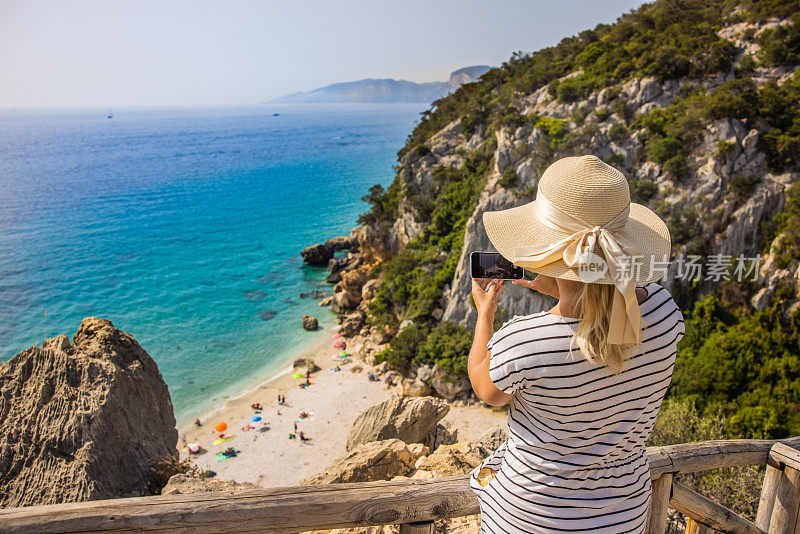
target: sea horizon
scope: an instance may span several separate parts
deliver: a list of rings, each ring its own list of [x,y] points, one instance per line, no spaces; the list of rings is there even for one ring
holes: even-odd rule
[[[301,298],[299,293],[317,290],[332,292],[326,269],[302,264],[301,248],[349,233],[368,206],[360,199],[375,182],[387,186],[393,178],[396,155],[426,104],[261,104],[245,106],[125,107],[0,109],[0,356],[5,360],[36,343],[59,334],[73,336],[84,316],[110,319],[116,327],[131,334],[157,362],[170,391],[178,425],[196,417],[281,371],[288,361],[315,342],[335,324],[335,316],[313,298]],[[319,318],[319,332],[303,332],[299,320],[304,313]]]

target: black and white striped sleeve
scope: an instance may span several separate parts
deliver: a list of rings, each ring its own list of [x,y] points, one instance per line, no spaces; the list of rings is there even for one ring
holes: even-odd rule
[[[489,376],[496,387],[505,393],[512,394],[521,386],[524,378],[521,374],[517,365],[520,359],[516,357],[518,351],[514,349],[514,344],[518,336],[515,331],[514,324],[515,320],[513,319],[503,325],[492,337],[486,346],[490,353]]]

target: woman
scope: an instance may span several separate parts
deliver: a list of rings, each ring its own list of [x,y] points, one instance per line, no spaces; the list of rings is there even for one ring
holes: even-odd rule
[[[525,533],[566,532],[643,533],[652,489],[645,446],[672,375],[677,344],[684,332],[683,316],[668,292],[656,283],[666,268],[671,244],[667,227],[655,213],[643,206],[631,203],[628,183],[621,173],[592,155],[559,159],[542,174],[534,202],[508,210],[484,213],[483,222],[490,240],[500,253],[515,264],[539,274],[534,280],[516,280],[512,282],[559,299],[553,309],[525,316],[515,316],[493,334],[493,322],[503,281],[473,280],[472,294],[479,314],[467,370],[475,392],[481,400],[497,406],[509,403],[509,439],[470,474],[470,485],[480,498],[481,533]]]

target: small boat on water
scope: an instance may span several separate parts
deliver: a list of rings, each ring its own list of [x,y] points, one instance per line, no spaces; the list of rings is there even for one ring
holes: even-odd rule
[[[112,119],[113,117],[112,113],[110,111],[107,116],[107,119]]]
[[[279,116],[279,113],[273,113],[273,116]]]

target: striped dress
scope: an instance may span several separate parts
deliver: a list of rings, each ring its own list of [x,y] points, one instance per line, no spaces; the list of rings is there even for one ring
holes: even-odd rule
[[[677,343],[684,335],[683,315],[666,289],[653,282],[644,286],[649,294],[639,307],[644,319],[643,342],[618,376],[608,376],[608,371],[587,361],[577,348],[570,354],[569,343],[579,321],[543,312],[513,318],[494,334],[487,346],[491,354],[489,375],[497,388],[513,395],[509,408],[509,439],[470,473],[470,485],[480,499],[481,533],[550,533],[554,532],[643,533],[652,489],[645,446],[671,379]],[[495,473],[493,477],[478,476]]]

